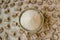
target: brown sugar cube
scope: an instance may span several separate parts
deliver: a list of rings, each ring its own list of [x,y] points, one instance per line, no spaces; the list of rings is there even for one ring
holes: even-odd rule
[[[19,32],[21,34],[26,32],[22,29],[20,29]]]
[[[21,40],[20,36],[19,38],[18,36],[18,40]]]
[[[50,6],[46,8],[48,9],[46,10],[50,11],[54,11],[55,9],[55,7]]]
[[[0,17],[0,25],[2,23],[2,19]]]
[[[12,24],[14,26],[16,26],[16,22],[14,20]]]
[[[12,17],[16,17],[17,15],[18,14],[14,14],[13,16],[12,14]]]
[[[31,40],[30,37],[30,33],[28,31],[26,34],[27,40]]]
[[[12,1],[17,2],[19,0],[14,0]]]
[[[2,0],[0,0],[0,5],[2,2]]]
[[[17,21],[16,23],[16,27],[18,25]]]
[[[16,32],[15,33],[14,31],[13,36],[16,36]]]
[[[9,29],[10,28],[10,24],[7,24],[6,28]]]
[[[10,28],[10,24],[8,24],[7,27]]]
[[[8,6],[6,3],[3,3],[2,6],[2,8],[6,9]]]
[[[48,5],[51,5],[52,3],[52,1],[50,0],[45,0]]]
[[[0,31],[1,34],[4,30],[1,26]]]
[[[31,0],[25,0],[25,2],[29,4],[30,2],[31,4]]]
[[[8,17],[4,19],[4,21],[9,22],[11,20],[10,17]]]
[[[5,0],[3,1],[7,4],[10,3],[10,0]]]
[[[36,33],[36,36],[39,37],[40,36],[39,33]]]
[[[5,10],[5,14],[7,14],[11,11],[8,9],[7,9]]]
[[[7,32],[5,32],[4,36],[6,40],[9,38],[7,37],[9,37]]]
[[[14,1],[13,3],[12,1],[10,4],[10,7],[14,7],[15,5]]]
[[[14,16],[14,18],[18,16],[18,13],[14,13],[12,16],[13,18]]]
[[[34,6],[34,8],[38,9],[38,6]]]
[[[7,20],[10,21],[10,17],[8,17]]]
[[[2,40],[2,37],[0,35],[0,40]]]
[[[43,4],[43,0],[37,0],[38,5],[42,5]]]
[[[60,15],[57,16],[60,18]]]
[[[31,3],[34,3],[32,4],[36,3],[36,0],[31,0]]]
[[[15,11],[21,11],[21,8],[17,7],[15,7]]]
[[[27,6],[23,9],[28,9],[30,7],[28,6]]]
[[[18,26],[18,22],[13,21],[12,25],[14,26]]]
[[[3,4],[4,1],[2,0],[0,0],[0,4]]]
[[[23,5],[23,3],[24,2],[20,1],[16,4],[19,6]]]

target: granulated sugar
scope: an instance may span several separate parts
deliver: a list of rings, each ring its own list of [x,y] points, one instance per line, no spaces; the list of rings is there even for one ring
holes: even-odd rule
[[[41,22],[41,17],[39,13],[37,11],[33,10],[27,10],[29,11],[25,11],[22,15],[20,21],[21,21],[21,25],[25,28],[29,30],[34,30],[38,28],[40,26]]]

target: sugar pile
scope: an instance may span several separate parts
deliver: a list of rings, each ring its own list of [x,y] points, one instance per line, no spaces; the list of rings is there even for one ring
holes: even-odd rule
[[[30,30],[34,30],[38,28],[40,26],[41,22],[41,17],[39,13],[37,11],[33,10],[28,10],[24,12],[21,17],[20,21],[22,26],[27,29]]]

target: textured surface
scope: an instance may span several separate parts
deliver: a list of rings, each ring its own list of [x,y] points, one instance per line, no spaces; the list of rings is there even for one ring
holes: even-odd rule
[[[0,40],[60,40],[60,0],[0,0]],[[23,12],[24,9],[28,9],[26,8],[35,8],[39,10],[41,10],[41,11],[43,14],[45,19],[44,24],[44,25],[40,31],[34,34],[30,35],[30,33],[22,29],[19,24],[19,16],[22,10]]]

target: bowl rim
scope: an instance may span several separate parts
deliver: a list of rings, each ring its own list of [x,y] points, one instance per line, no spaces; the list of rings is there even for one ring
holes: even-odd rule
[[[43,13],[39,10],[33,8],[30,8],[23,10],[20,15],[19,17],[19,21],[20,27],[21,27],[25,30],[31,33],[35,33],[42,29],[44,22],[44,18]],[[41,23],[39,27],[35,30],[29,30],[23,27],[20,20],[21,18],[21,17],[25,11],[27,11],[28,10],[34,10],[40,14],[42,22]]]

